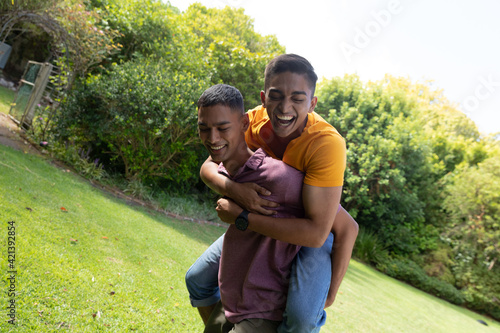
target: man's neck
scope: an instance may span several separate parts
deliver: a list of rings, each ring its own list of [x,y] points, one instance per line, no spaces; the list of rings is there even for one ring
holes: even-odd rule
[[[254,154],[252,150],[248,148],[248,147],[245,142],[245,147],[240,150],[237,156],[228,160],[222,162],[225,168],[228,172],[231,177],[233,177],[238,171],[242,166],[244,166],[248,159]]]
[[[286,137],[280,137],[276,135],[270,136],[270,141],[266,142],[277,158],[283,159],[284,154],[289,143],[293,140],[299,137],[303,132],[308,120],[307,116],[302,126]]]

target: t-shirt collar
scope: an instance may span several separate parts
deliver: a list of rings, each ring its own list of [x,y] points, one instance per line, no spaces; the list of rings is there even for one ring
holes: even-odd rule
[[[252,170],[257,170],[260,166],[267,155],[264,151],[263,149],[259,148],[254,153],[238,171],[235,175],[234,177],[231,177],[221,162],[219,165],[218,170],[219,173],[223,174],[229,178],[236,178],[243,172],[249,169]]]

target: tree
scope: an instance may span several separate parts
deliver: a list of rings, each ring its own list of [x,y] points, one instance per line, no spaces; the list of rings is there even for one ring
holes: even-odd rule
[[[414,88],[407,80],[388,77],[382,81],[363,84],[356,75],[352,75],[321,82],[318,88],[318,109],[346,140],[347,146],[347,168],[345,176],[343,205],[363,225],[377,231],[387,245],[395,252],[405,254],[434,247],[437,236],[436,227],[426,222],[427,204],[435,187],[435,167],[427,156],[431,156],[429,143],[423,134],[421,121],[418,111],[421,103],[413,92]]]
[[[86,9],[82,1],[62,1],[36,2],[31,3],[19,2],[1,14],[2,31],[8,32],[15,26],[20,26],[24,29],[33,29],[45,31],[51,38],[51,57],[46,61],[53,61],[59,66],[64,75],[60,78],[66,80],[69,88],[76,76],[83,76],[94,66],[99,64],[108,56],[119,49],[119,45],[113,43],[113,38],[117,37],[117,32],[103,25],[98,14],[94,11]]]
[[[207,8],[199,4],[192,4],[181,17],[190,34],[194,36],[195,46],[195,52],[199,55],[213,84],[224,83],[238,87],[244,98],[246,109],[252,108],[260,104],[259,92],[264,88],[264,69],[268,62],[277,55],[285,52],[285,48],[279,44],[275,36],[262,36],[255,32],[253,26],[253,19],[244,14],[243,9],[236,9],[229,7],[222,9]]]
[[[56,131],[62,141],[71,141],[78,146],[93,152],[93,156],[107,162],[107,168],[112,164],[124,173],[126,179],[155,182],[163,178],[178,187],[188,188],[199,181],[198,170],[205,155],[197,137],[196,101],[204,90],[205,82],[188,73],[179,73],[170,71],[163,61],[152,59],[142,59],[114,66],[109,75],[92,75],[72,93],[58,115]]]
[[[169,4],[158,0],[93,0],[91,4],[111,28],[119,31],[123,35],[117,40],[123,47],[122,51],[114,56],[114,62],[127,61],[141,57],[150,57],[167,60],[164,64],[174,71],[188,72],[197,77],[206,79],[213,84],[224,83],[233,85],[240,90],[244,98],[246,109],[260,104],[259,91],[263,89],[263,75],[266,64],[277,55],[285,52],[285,48],[279,44],[275,36],[262,36],[254,31],[253,20],[244,13],[243,9],[236,9],[229,7],[223,9],[207,8],[199,4],[193,4],[183,13]]]
[[[477,165],[469,166],[466,162],[459,166],[454,173],[448,175],[444,180],[446,184],[444,195],[444,207],[449,215],[449,224],[443,235],[453,249],[454,259],[452,267],[458,287],[464,289],[471,307],[481,311],[486,311],[498,318],[500,317],[500,305],[497,300],[500,293],[500,267],[498,263],[500,258],[500,150],[496,149],[491,156]]]

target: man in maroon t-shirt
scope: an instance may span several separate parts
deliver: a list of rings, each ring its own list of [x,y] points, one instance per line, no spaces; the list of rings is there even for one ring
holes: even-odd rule
[[[205,332],[236,332],[245,331],[274,332],[282,320],[285,307],[291,266],[300,246],[289,244],[246,229],[244,222],[230,225],[224,237],[219,274],[219,284],[221,296],[221,304],[218,311],[214,311],[206,326]],[[281,161],[272,158],[261,149],[254,152],[247,147],[244,134],[249,124],[248,116],[244,112],[242,96],[236,88],[226,85],[220,84],[211,87],[203,93],[198,102],[198,118],[199,136],[214,161],[221,162],[218,171],[236,182],[253,182],[268,188],[272,194],[269,199],[281,204],[276,209],[275,217],[304,217],[304,211],[301,194],[304,174]]]

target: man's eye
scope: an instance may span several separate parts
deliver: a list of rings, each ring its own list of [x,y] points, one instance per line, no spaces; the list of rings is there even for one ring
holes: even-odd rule
[[[221,132],[224,132],[230,129],[229,127],[225,128],[219,128],[220,133]]]
[[[299,103],[303,102],[305,100],[301,99],[293,99],[294,102]]]
[[[199,128],[199,131],[202,132],[207,132],[210,130],[207,128]]]
[[[270,99],[276,101],[281,99],[281,96],[270,96]]]

